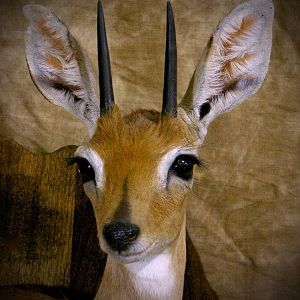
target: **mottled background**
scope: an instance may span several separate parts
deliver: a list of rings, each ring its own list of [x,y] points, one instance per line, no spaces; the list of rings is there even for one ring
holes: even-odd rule
[[[200,152],[207,166],[197,172],[194,190],[189,200],[188,215],[188,229],[202,259],[209,281],[222,299],[300,299],[300,250],[299,141],[300,2],[296,0],[278,0],[274,2],[275,18],[273,26],[273,46],[269,73],[260,91],[235,110],[218,118],[211,126],[205,142]],[[84,126],[74,117],[44,99],[31,81],[25,60],[24,33],[26,22],[22,14],[22,6],[27,3],[39,3],[47,6],[65,23],[96,66],[96,1],[64,0],[38,0],[32,1],[0,0],[0,134],[14,142],[2,139],[0,151],[1,159],[0,184],[1,188],[0,273],[0,284],[37,284],[69,286],[70,277],[74,214],[74,190],[75,180],[63,166],[62,159],[74,150],[65,149],[50,155],[32,155],[21,148],[15,142],[34,153],[52,152],[66,145],[77,145],[88,138]],[[110,50],[115,98],[122,111],[127,112],[139,108],[160,109],[162,96],[165,29],[165,1],[117,0],[103,1]],[[197,62],[211,33],[221,18],[241,1],[235,0],[173,0],[172,4],[177,28],[178,60],[178,97],[182,99]]]

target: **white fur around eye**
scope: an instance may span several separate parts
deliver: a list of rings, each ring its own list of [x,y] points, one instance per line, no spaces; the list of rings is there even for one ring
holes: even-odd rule
[[[192,155],[197,156],[197,151],[194,149],[178,147],[178,148],[173,149],[164,155],[161,160],[158,166],[158,177],[157,175],[158,180],[158,184],[162,187],[166,187],[168,183],[168,176],[169,170],[173,163],[176,157],[180,155]],[[182,181],[181,179],[178,180]]]
[[[75,155],[78,156],[82,157],[86,159],[87,159],[93,168],[94,169],[95,177],[96,188],[101,189],[103,188],[104,184],[105,177],[104,176],[104,162],[96,152],[89,148],[83,147],[85,146],[81,146],[76,150]]]

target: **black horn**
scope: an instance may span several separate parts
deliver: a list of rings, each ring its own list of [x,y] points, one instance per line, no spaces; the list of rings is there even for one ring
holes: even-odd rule
[[[174,117],[178,116],[177,115],[177,61],[176,38],[176,34],[173,13],[171,5],[168,0],[167,7],[167,22],[166,39],[165,62],[164,85],[163,93],[163,97],[162,114]]]
[[[98,59],[99,77],[100,99],[100,113],[108,113],[111,109],[114,102],[114,98],[112,82],[110,62],[109,52],[108,47],[106,34],[105,23],[101,1],[99,0],[98,5],[98,20],[97,24],[98,46]]]

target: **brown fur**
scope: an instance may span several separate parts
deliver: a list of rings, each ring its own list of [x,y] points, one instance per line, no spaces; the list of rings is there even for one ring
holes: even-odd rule
[[[253,17],[249,17],[249,16],[243,18],[241,23],[239,27],[232,33],[227,36],[227,39],[222,41],[222,44],[224,48],[228,51],[232,51],[229,48],[235,44],[239,43],[242,37],[246,35],[254,24],[255,19],[254,21]]]
[[[142,233],[150,240],[159,239],[168,243],[178,235],[182,224],[185,207],[184,197],[186,193],[185,189],[175,189],[168,191],[155,186],[155,180],[157,176],[157,167],[162,157],[169,151],[176,147],[185,146],[187,142],[183,129],[177,119],[162,117],[157,113],[140,110],[122,118],[118,108],[114,107],[111,115],[104,116],[99,119],[97,131],[88,146],[98,153],[104,162],[106,184],[101,194],[101,204],[97,201],[92,201],[98,223],[98,235],[101,240],[103,225],[112,220],[115,213],[121,202],[122,198],[124,179],[128,180],[128,204],[131,211],[131,222],[139,225]]]
[[[62,65],[60,61],[58,60],[60,59],[58,59],[53,56],[47,56],[45,59],[46,64],[51,68],[53,69],[62,70]]]
[[[254,19],[251,17],[244,17],[241,22],[240,27],[237,28],[235,32],[232,33],[228,36],[226,41],[223,41],[224,52],[224,56],[226,56],[230,55],[232,51],[232,47],[240,43],[242,37],[248,34],[254,24]],[[239,56],[229,60],[224,64],[224,70],[228,75],[229,78],[233,78],[235,73],[234,69],[234,65],[237,65],[244,66],[248,63],[250,59],[254,57],[254,54],[249,53],[245,53],[242,58]]]
[[[236,76],[236,69],[245,68],[247,64],[249,64],[251,59],[255,58],[255,54],[246,52],[242,56],[230,57],[233,52],[232,47],[237,45],[241,42],[241,38],[249,33],[255,22],[255,18],[247,16],[243,18],[241,23],[239,27],[235,28],[235,31],[227,35],[226,39],[222,38],[221,41],[222,45],[222,49],[221,54],[224,60],[219,66],[220,70],[216,76],[219,76],[219,89],[224,92],[229,90],[234,91],[236,87],[236,83],[242,78]],[[210,39],[207,45],[206,50],[206,60],[212,59],[212,56],[216,51],[220,47],[215,39],[214,34]],[[249,78],[250,82],[253,78]]]
[[[231,60],[225,62],[223,68],[224,66],[224,71],[227,73],[229,78],[233,78],[235,73],[234,66],[240,66],[245,67],[248,62],[253,58],[254,58],[254,54],[248,53],[246,53],[242,56],[244,57],[236,57]]]
[[[37,23],[37,27],[40,31],[43,36],[46,37],[53,47],[54,48],[60,51],[65,55],[67,54],[67,50],[62,40],[58,38],[57,39],[56,32],[52,30],[46,25],[44,20],[39,20]]]
[[[111,249],[106,244],[102,235],[104,225],[120,217],[120,210],[124,205],[124,193],[126,196],[126,217],[130,217],[130,222],[138,225],[140,229],[140,237],[150,245],[155,244],[155,249],[146,255],[158,254],[162,251],[167,251],[171,254],[172,272],[177,284],[168,295],[171,299],[180,299],[183,292],[185,261],[185,222],[186,198],[190,185],[182,182],[168,186],[162,186],[157,182],[158,167],[164,155],[175,148],[186,147],[189,143],[185,126],[180,118],[173,118],[149,111],[139,110],[123,117],[115,105],[110,113],[99,118],[96,131],[91,141],[85,146],[94,150],[101,158],[104,163],[104,185],[96,194],[88,190],[90,186],[85,186],[86,191],[90,198],[93,205],[97,224],[98,237],[102,248],[109,254],[113,254]],[[125,266],[108,256],[107,265],[98,295],[99,299],[121,299],[122,296],[129,299],[135,299],[138,292],[134,286],[135,278],[126,270]],[[142,294],[138,297],[145,299],[153,299],[151,295]],[[126,193],[123,191],[126,184]]]
[[[239,28],[234,32],[236,33],[231,34],[230,37],[233,41],[235,38],[235,40],[239,39],[243,36],[247,34],[247,33],[251,28],[254,24],[254,18],[250,16],[247,16],[243,18]]]

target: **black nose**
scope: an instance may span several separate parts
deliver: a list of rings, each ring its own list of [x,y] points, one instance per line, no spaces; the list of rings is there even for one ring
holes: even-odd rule
[[[112,222],[110,223],[105,225],[103,231],[103,235],[108,244],[112,249],[120,252],[126,250],[130,245],[133,241],[135,241],[139,233],[139,228],[137,225],[129,223],[117,222]]]

